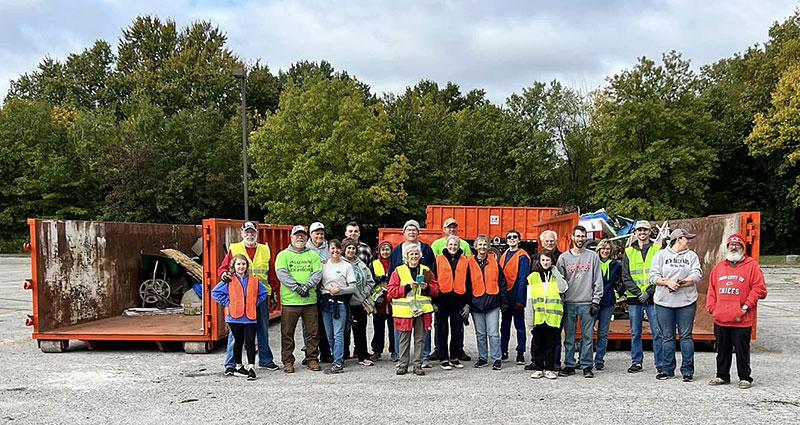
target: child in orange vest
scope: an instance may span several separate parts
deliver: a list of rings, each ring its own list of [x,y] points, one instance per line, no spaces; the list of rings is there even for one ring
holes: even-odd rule
[[[230,376],[234,375],[247,377],[248,380],[256,380],[256,375],[254,370],[255,354],[255,339],[257,306],[267,298],[267,290],[260,284],[255,276],[248,273],[249,263],[247,258],[241,254],[236,254],[231,260],[231,269],[232,275],[229,281],[222,280],[212,290],[211,295],[214,300],[226,307],[226,321],[234,337],[233,357],[236,367],[225,369],[225,375]],[[243,344],[247,353],[248,365],[246,369],[242,363],[242,350]]]

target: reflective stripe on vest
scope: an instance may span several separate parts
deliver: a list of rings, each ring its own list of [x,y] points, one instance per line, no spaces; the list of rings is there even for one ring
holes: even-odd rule
[[[242,241],[237,243],[232,243],[229,248],[231,255],[242,254],[248,259],[248,271],[257,277],[259,283],[267,289],[268,293],[271,293],[271,288],[268,282],[268,275],[270,255],[270,250],[268,245],[259,243],[257,245],[253,260],[250,258]]]
[[[482,271],[476,260],[477,256],[470,256],[469,263],[470,274],[473,296],[479,297],[485,294],[494,295],[499,294],[498,277],[499,279],[500,268],[495,255],[490,252],[487,257],[487,263]]]
[[[465,256],[460,256],[456,265],[456,269],[454,274],[447,257],[442,253],[436,258],[437,273],[437,277],[440,293],[449,293],[452,291],[462,296],[466,291],[466,280],[469,261]]]
[[[402,318],[415,318],[413,305],[424,313],[432,313],[434,309],[431,301],[431,297],[422,294],[419,287],[412,291],[405,297],[392,299],[392,311],[393,317]],[[399,265],[395,270],[402,286],[416,282],[415,278],[411,276],[409,267],[405,265]],[[421,273],[430,269],[424,265],[419,264],[419,272]]]
[[[506,282],[507,286],[507,290],[511,290],[516,281],[519,270],[519,257],[524,256],[530,260],[529,254],[522,249],[517,249],[512,255],[510,259],[506,262],[506,258],[510,250],[506,250],[501,256],[500,261]]]
[[[632,280],[643,293],[651,284],[649,281],[649,273],[654,255],[662,247],[658,244],[653,243],[648,249],[645,260],[642,260],[642,256],[640,251],[631,246],[625,249],[625,253],[628,259],[630,274]],[[629,291],[626,291],[626,297],[635,297],[636,295]]]
[[[561,297],[558,290],[555,278],[552,273],[548,283],[546,292],[539,272],[532,272],[527,279],[529,285],[532,302],[532,306],[534,313],[534,326],[545,323],[549,326],[559,328],[563,314],[563,306]]]
[[[238,276],[233,276],[231,280],[228,284],[228,294],[229,298],[228,311],[229,316],[235,319],[241,318],[244,314],[250,320],[256,320],[257,312],[256,307],[256,303],[258,295],[258,287],[259,283],[257,278],[251,274],[247,275],[246,295]]]

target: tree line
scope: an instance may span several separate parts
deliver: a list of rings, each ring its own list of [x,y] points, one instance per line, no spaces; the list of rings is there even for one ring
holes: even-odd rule
[[[276,74],[260,61],[248,62],[247,88],[252,216],[274,224],[319,221],[335,226],[351,220],[378,225],[397,225],[410,217],[422,219],[427,204],[551,206],[578,207],[584,212],[600,208],[635,219],[666,219],[755,210],[762,211],[762,250],[782,254],[800,246],[800,13],[772,25],[768,41],[694,71],[678,51],[667,52],[658,60],[641,57],[634,66],[608,78],[601,88],[585,93],[555,81],[534,83],[507,97],[503,105],[492,104],[480,88],[464,93],[457,84],[423,80],[401,93],[375,94],[368,85],[327,62],[299,61]],[[1,250],[15,250],[26,237],[26,217],[181,223],[197,223],[205,217],[242,218],[241,135],[239,86],[230,71],[246,62],[226,47],[226,35],[210,22],[197,22],[180,29],[174,21],[143,15],[122,31],[116,49],[103,39],[61,61],[45,57],[38,68],[13,80],[0,112],[0,224]]]

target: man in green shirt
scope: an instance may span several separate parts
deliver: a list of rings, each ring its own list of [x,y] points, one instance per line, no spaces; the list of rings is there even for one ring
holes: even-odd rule
[[[301,317],[306,325],[306,364],[309,370],[320,371],[318,359],[319,352],[318,319],[316,286],[321,280],[321,264],[319,255],[305,246],[309,236],[304,226],[295,225],[291,232],[291,242],[289,246],[278,254],[275,260],[275,268],[280,284],[282,351],[282,358],[285,373],[293,373],[295,359],[293,353],[295,346],[294,336],[298,321]]]
[[[443,231],[444,235],[442,238],[438,239],[432,243],[431,248],[435,256],[437,256],[442,253],[446,245],[446,237],[450,235],[457,235],[458,224],[453,217],[446,219],[443,225]],[[468,242],[461,238],[460,243],[460,247],[463,252],[462,256],[468,256],[472,254],[470,247]]]

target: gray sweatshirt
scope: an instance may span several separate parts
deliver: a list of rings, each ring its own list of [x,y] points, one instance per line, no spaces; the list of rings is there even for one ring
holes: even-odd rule
[[[355,284],[356,289],[351,298],[350,303],[351,306],[361,306],[364,299],[370,299],[370,296],[375,283],[373,276],[366,264],[357,256],[353,262],[345,258],[344,260],[352,265],[356,280]]]
[[[654,303],[666,307],[675,308],[687,306],[695,302],[698,296],[696,284],[702,277],[702,271],[699,259],[696,253],[688,249],[678,253],[670,247],[658,251],[653,258],[649,276],[650,282],[655,285],[658,278],[664,278],[675,281],[682,279],[691,279],[694,283],[678,288],[675,292],[671,292],[667,286],[658,285],[655,290]]]
[[[309,288],[313,288],[321,281],[322,275],[321,270],[312,272],[309,278],[306,282],[297,282],[291,274],[291,272],[285,268],[276,268],[276,274],[282,285],[286,286],[290,291],[296,291],[299,285],[305,285]],[[309,250],[306,248],[300,250],[296,249],[290,244],[286,249],[296,254],[301,254]]]
[[[603,294],[603,280],[599,256],[593,251],[585,250],[579,255],[574,255],[570,249],[560,255],[555,266],[568,283],[568,288],[565,294],[565,302],[573,304],[585,304],[594,303],[599,304]]]
[[[355,282],[356,280],[352,265],[343,259],[335,263],[330,260],[322,265],[321,294],[327,294],[339,296],[355,294],[356,290]],[[339,289],[338,294],[331,294],[330,289],[332,285],[336,285]]]

